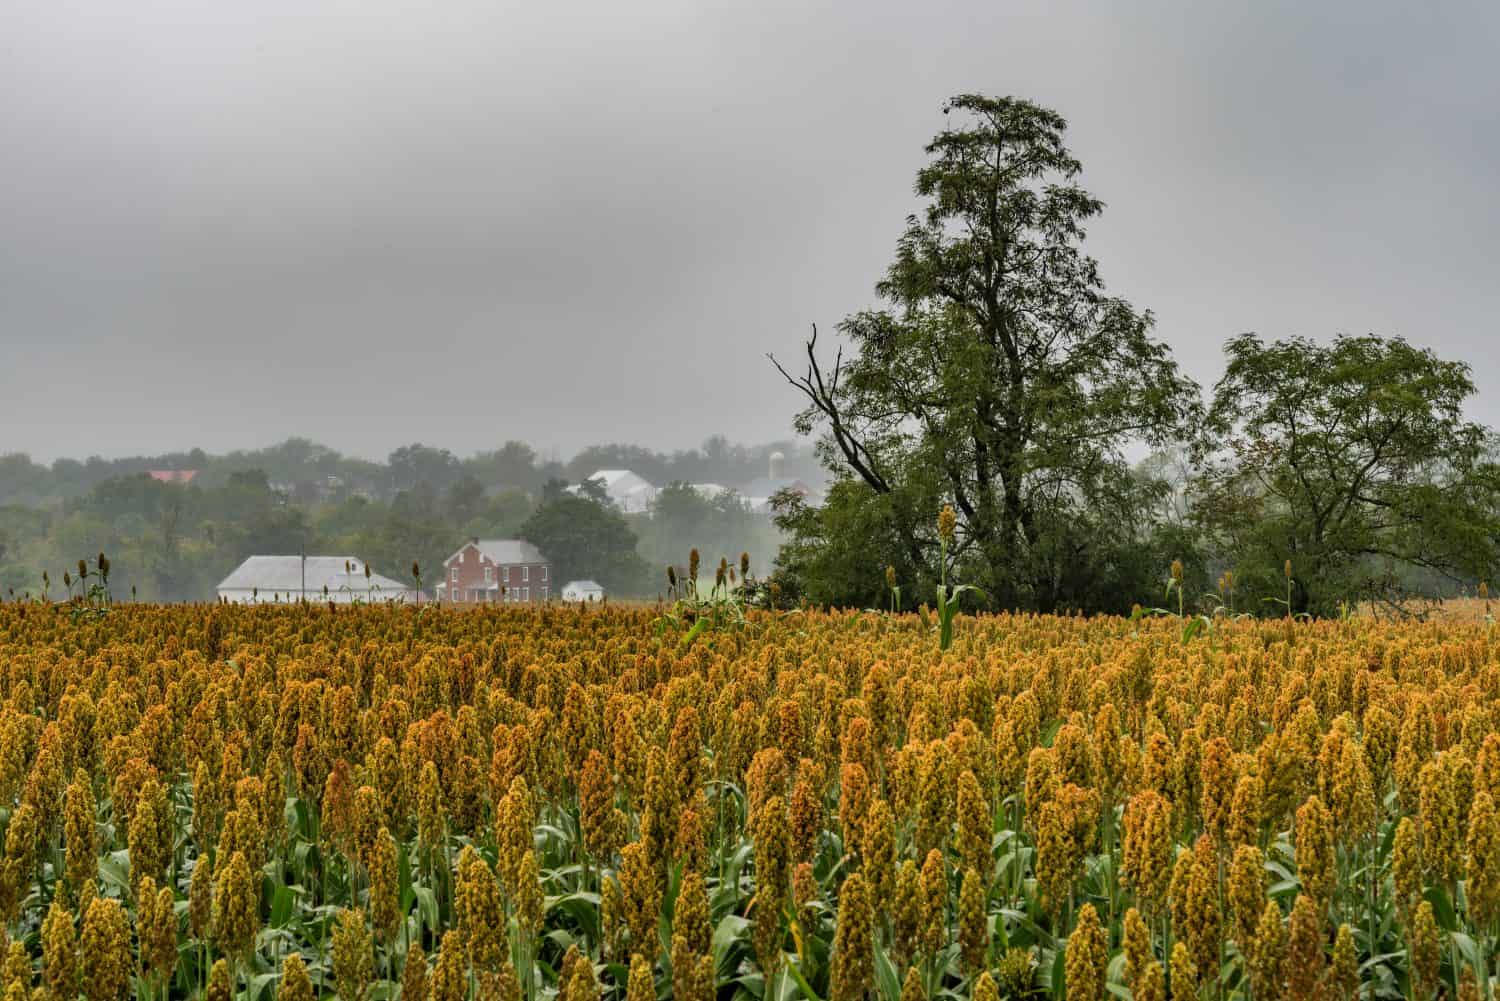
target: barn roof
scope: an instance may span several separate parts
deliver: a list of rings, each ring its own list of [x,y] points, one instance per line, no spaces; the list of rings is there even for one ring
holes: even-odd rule
[[[371,589],[390,594],[403,592],[409,589],[406,585],[373,572],[367,580],[364,574],[365,562],[356,558],[343,556],[307,556],[305,578],[308,593],[320,593],[326,585],[331,593],[347,588],[358,593]],[[248,558],[217,585],[220,590],[257,590],[267,593],[300,592],[303,579],[303,558],[297,555],[257,555]]]

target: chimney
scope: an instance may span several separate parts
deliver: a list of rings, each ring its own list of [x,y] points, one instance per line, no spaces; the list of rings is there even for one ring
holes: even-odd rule
[[[471,536],[470,539],[471,544],[478,546],[480,540],[478,536]]]
[[[769,477],[774,480],[778,480],[784,478],[785,474],[785,457],[783,453],[779,451],[773,451],[769,458]]]

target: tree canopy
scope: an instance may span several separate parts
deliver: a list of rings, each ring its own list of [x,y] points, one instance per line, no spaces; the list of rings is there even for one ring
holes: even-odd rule
[[[1341,600],[1400,600],[1409,594],[1415,571],[1452,584],[1483,578],[1495,564],[1500,538],[1500,469],[1490,459],[1487,430],[1463,417],[1463,402],[1475,392],[1468,367],[1396,338],[1341,336],[1328,345],[1297,337],[1269,343],[1245,333],[1226,344],[1227,370],[1215,388],[1205,435],[1198,447],[1200,469],[1193,504],[1197,519],[1243,581],[1278,579],[1288,558],[1310,610],[1327,613]]]
[[[1090,593],[1119,570],[1120,552],[1150,542],[1148,511],[1161,487],[1132,473],[1124,457],[1130,440],[1162,444],[1178,438],[1200,413],[1196,387],[1181,375],[1167,348],[1150,336],[1152,316],[1107,293],[1096,262],[1081,251],[1085,224],[1103,205],[1076,183],[1082,166],[1064,145],[1065,121],[1053,111],[1020,99],[962,95],[946,104],[951,123],[925,147],[930,160],[917,174],[916,189],[926,206],[908,219],[890,267],[875,289],[885,306],[851,315],[838,328],[851,349],[839,349],[831,362],[819,357],[816,329],[806,346],[807,368],[798,376],[776,366],[808,399],[797,425],[803,433],[821,432],[822,455],[834,473],[860,486],[832,491],[829,504],[857,506],[858,516],[825,511],[830,523],[860,524],[875,516],[887,526],[891,549],[879,556],[918,580],[936,573],[935,511],[951,501],[961,518],[953,557],[999,606],[1049,609],[1090,606]],[[865,547],[847,555],[857,562],[874,555]]]

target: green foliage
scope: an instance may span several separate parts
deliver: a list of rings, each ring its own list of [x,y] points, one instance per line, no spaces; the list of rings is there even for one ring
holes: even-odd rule
[[[1103,205],[1075,183],[1082,166],[1063,145],[1064,120],[1054,112],[1022,100],[962,95],[944,109],[956,122],[925,147],[930,160],[916,175],[924,210],[910,219],[878,293],[889,308],[853,314],[839,328],[855,352],[826,364],[809,340],[805,376],[785,375],[809,400],[797,423],[805,434],[821,429],[824,461],[851,485],[829,500],[846,510],[806,529],[785,559],[805,568],[807,590],[848,595],[847,566],[826,567],[833,575],[818,579],[817,537],[840,539],[851,521],[886,523],[870,540],[886,551],[871,562],[924,568],[934,578],[937,542],[930,529],[930,512],[948,501],[959,511],[964,541],[955,557],[997,605],[1045,610],[1097,606],[1090,581],[1111,577],[1111,559],[1148,543],[1150,509],[1161,487],[1132,474],[1123,457],[1128,440],[1166,443],[1192,423],[1198,411],[1196,388],[1180,374],[1166,347],[1150,337],[1151,316],[1106,293],[1095,262],[1080,251],[1085,224]]]
[[[539,548],[552,561],[552,572],[558,588],[571,579],[590,578],[598,581],[609,593],[640,594],[647,585],[646,565],[636,551],[636,538],[625,519],[619,512],[590,498],[565,494],[543,501],[519,529],[519,535]]]
[[[1486,429],[1463,419],[1463,403],[1474,391],[1467,365],[1443,360],[1398,338],[1341,337],[1324,346],[1300,337],[1269,343],[1250,333],[1229,341],[1227,374],[1217,383],[1205,436],[1198,449],[1199,470],[1193,498],[1196,519],[1249,587],[1286,605],[1280,612],[1335,613],[1340,600],[1400,602],[1420,580],[1431,588],[1476,582],[1495,564],[1500,533],[1500,470],[1487,454]],[[1283,582],[1283,562],[1292,558],[1295,577]]]

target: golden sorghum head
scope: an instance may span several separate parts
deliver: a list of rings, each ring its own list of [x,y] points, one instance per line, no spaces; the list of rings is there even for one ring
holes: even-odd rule
[[[657,996],[652,963],[637,951],[631,957],[627,982],[626,1001],[655,1001]]]
[[[1172,580],[1180,585],[1184,581],[1184,567],[1181,559],[1174,559],[1171,564],[1170,571]]]
[[[464,1001],[467,995],[468,987],[467,965],[462,937],[456,930],[449,930],[443,934],[436,962],[430,979],[429,990],[430,1001]]]
[[[1146,913],[1153,918],[1160,915],[1166,902],[1168,882],[1172,872],[1173,850],[1171,803],[1154,790],[1145,790],[1132,797],[1124,812],[1123,870],[1126,882],[1132,888]]]
[[[442,789],[436,765],[433,761],[427,760],[422,764],[417,783],[417,804],[418,836],[424,848],[431,850],[441,846],[444,840],[446,818],[443,805]]]
[[[894,885],[894,897],[891,909],[892,936],[894,952],[900,963],[911,963],[921,948],[920,939],[922,924],[922,898],[920,878],[920,870],[912,859],[904,859],[897,873]]]
[[[517,875],[517,891],[515,899],[515,913],[519,926],[525,930],[534,932],[541,930],[544,900],[540,879],[539,867],[535,852],[527,852],[522,858]]]
[[[625,845],[621,851],[621,866],[616,875],[622,893],[624,925],[629,929],[631,949],[652,956],[656,955],[657,930],[661,901],[661,883],[655,863],[642,843],[638,841]]]
[[[300,953],[292,951],[282,963],[280,980],[277,988],[276,1001],[313,1001],[315,994],[303,960]],[[414,951],[420,952],[419,947],[414,947]],[[420,997],[411,1001],[421,1001]]]
[[[1283,570],[1284,572],[1284,577],[1289,581],[1292,577],[1292,561],[1289,559],[1285,559]]]
[[[178,928],[174,896],[170,888],[166,887],[157,890],[150,877],[141,879],[137,892],[137,933],[141,961],[154,973],[164,979],[169,979],[177,963],[177,936]]]
[[[998,987],[987,970],[980,973],[974,982],[971,992],[971,1001],[1000,1001]]]
[[[239,957],[249,952],[259,927],[259,884],[252,879],[250,868],[243,853],[235,850],[220,872],[214,892],[213,909],[213,936],[221,951]]]
[[[1233,748],[1224,737],[1214,737],[1203,744],[1200,761],[1200,783],[1201,807],[1205,829],[1219,841],[1225,838],[1233,797],[1234,786],[1237,781],[1237,772],[1233,758]]]
[[[331,965],[340,998],[346,1001],[363,1001],[373,981],[373,944],[362,910],[344,909],[339,912],[334,927],[331,946]]]
[[[1489,927],[1500,914],[1500,831],[1493,800],[1488,792],[1482,791],[1475,795],[1470,812],[1466,847],[1467,851],[1465,893],[1470,914],[1479,927]]]
[[[934,848],[928,852],[920,871],[920,912],[919,937],[921,952],[928,957],[935,957],[948,942],[948,924],[946,914],[949,886],[943,857],[940,849]]]
[[[1256,846],[1241,845],[1236,848],[1230,864],[1227,885],[1227,899],[1234,922],[1235,939],[1240,944],[1242,953],[1248,954],[1266,898],[1267,884],[1264,856]]]
[[[95,800],[88,774],[79,768],[64,793],[64,835],[66,843],[65,871],[69,888],[76,904],[86,882],[92,883],[96,876],[98,849]]]
[[[1488,601],[1489,597],[1489,589],[1486,581],[1480,581],[1478,588],[1478,595],[1481,601]]]
[[[1308,798],[1297,811],[1293,830],[1295,853],[1299,879],[1303,891],[1325,906],[1330,899],[1336,878],[1332,819],[1327,809],[1317,796]]]
[[[1133,989],[1133,1001],[1167,1001],[1165,972],[1161,963],[1153,959],[1147,962]]]
[[[1245,953],[1248,972],[1252,987],[1258,996],[1276,997],[1281,981],[1281,970],[1285,941],[1285,929],[1281,913],[1276,903],[1269,900],[1264,905],[1253,936]]]
[[[1134,990],[1146,967],[1154,958],[1150,932],[1139,911],[1132,906],[1125,913],[1122,925],[1122,944],[1125,961],[1124,976],[1126,984]]]
[[[19,940],[11,940],[3,967],[3,980],[9,990],[10,985],[17,985],[24,990],[30,986],[32,972],[30,958],[25,943]]]
[[[986,882],[993,867],[991,848],[993,836],[993,815],[983,790],[973,771],[966,769],[960,774],[957,793],[957,821],[955,849],[963,866],[972,870]]]
[[[394,839],[386,828],[382,827],[378,833],[368,862],[370,920],[376,936],[383,943],[390,943],[393,939],[401,917],[399,899],[400,892],[398,850]]]
[[[1325,971],[1324,938],[1321,914],[1324,907],[1307,894],[1303,893],[1298,895],[1289,918],[1285,961],[1283,965],[1287,988],[1287,1001],[1319,1001],[1324,997],[1323,988]]]
[[[926,994],[923,985],[920,970],[915,966],[911,966],[903,982],[899,1001],[926,1001]]]
[[[232,1001],[234,992],[233,983],[228,963],[225,959],[221,958],[214,963],[210,973],[205,996],[205,1001]]]
[[[714,983],[711,968],[705,981],[701,962],[706,956],[712,963],[712,930],[706,886],[702,877],[696,872],[690,871],[684,875],[675,905],[672,924],[671,951],[673,982],[673,996],[684,1001],[713,1001]]]
[[[1193,864],[1188,885],[1186,905],[1187,933],[1184,937],[1192,949],[1195,966],[1202,971],[1217,968],[1223,917],[1217,902],[1218,859],[1212,840],[1205,835],[1200,837],[1193,850]]]
[[[1067,939],[1065,954],[1065,972],[1066,994],[1070,1001],[1103,1001],[1107,996],[1105,982],[1109,960],[1109,952],[1104,933],[1093,905],[1087,903],[1080,909],[1074,929]]]
[[[957,918],[960,953],[964,970],[971,975],[986,968],[989,947],[988,918],[986,903],[987,895],[983,879],[972,867],[964,873],[960,889]]]
[[[1263,808],[1264,788],[1260,778],[1253,774],[1245,774],[1237,782],[1225,833],[1229,845],[1253,845],[1258,843],[1264,814]]]
[[[79,973],[76,936],[72,915],[59,899],[54,898],[41,929],[44,974],[46,983],[57,998],[75,998],[79,990]]]
[[[79,965],[84,974],[82,988],[89,1001],[115,1001],[126,996],[135,964],[131,946],[129,925],[124,911],[118,900],[96,897],[90,904],[84,919],[79,940]]]
[[[1461,867],[1462,855],[1460,817],[1453,786],[1452,775],[1440,759],[1430,762],[1422,768],[1419,781],[1420,831],[1424,863],[1437,879],[1451,882],[1457,879]]]
[[[753,939],[757,957],[763,971],[769,974],[779,965],[782,942],[782,921],[790,893],[790,878],[791,868],[789,824],[785,802],[780,795],[771,795],[750,818],[750,831],[753,841],[757,888],[754,903],[755,921]]]
[[[874,937],[873,912],[866,883],[860,873],[855,872],[846,879],[839,893],[839,903],[830,973],[830,1001],[862,1001],[874,988]]]
[[[202,853],[196,857],[192,870],[189,891],[189,930],[194,938],[205,939],[210,935],[212,926],[213,876],[211,860],[208,854]]]
[[[426,956],[419,942],[413,941],[407,950],[402,969],[402,988],[400,996],[405,1001],[428,1001],[428,973]]]
[[[1180,940],[1173,944],[1170,963],[1171,975],[1171,1001],[1198,1001],[1198,972],[1188,945]]]
[[[938,515],[938,530],[941,540],[946,544],[951,545],[954,539],[957,517],[951,505],[945,505]]]
[[[1355,1001],[1358,997],[1359,980],[1358,959],[1351,929],[1345,922],[1339,926],[1336,934],[1330,973],[1330,984],[1340,1001]]]
[[[1430,998],[1435,994],[1439,985],[1439,968],[1441,949],[1438,929],[1431,904],[1424,899],[1416,908],[1407,933],[1407,941],[1409,961],[1409,974],[1413,997]]]
[[[616,828],[615,794],[613,780],[603,754],[598,750],[590,750],[579,773],[578,783],[579,821],[586,851],[597,861],[608,862],[618,846],[623,832]]]
[[[455,916],[466,945],[470,964],[477,972],[498,972],[508,958],[506,919],[499,884],[489,866],[472,847],[466,845],[458,860],[455,894]]]
[[[867,815],[871,798],[871,787],[868,774],[859,762],[847,762],[840,767],[840,796],[839,809],[845,853],[858,860],[863,858],[863,823]]]
[[[893,565],[888,565],[885,570],[885,578],[887,589],[894,589],[897,584],[897,578],[896,571]]]
[[[1417,826],[1411,817],[1402,817],[1397,825],[1392,845],[1391,866],[1398,912],[1403,912],[1412,905],[1422,890],[1422,861],[1417,835]]]

